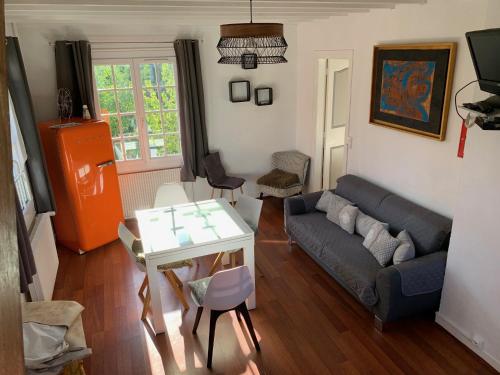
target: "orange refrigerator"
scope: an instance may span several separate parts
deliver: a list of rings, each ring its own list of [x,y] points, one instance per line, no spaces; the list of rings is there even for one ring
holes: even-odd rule
[[[56,202],[56,214],[53,218],[57,242],[74,251],[81,253],[95,249],[118,238],[117,233],[118,224],[123,221],[123,213],[118,179],[112,146],[110,128],[105,121],[71,119],[67,121],[56,120],[38,124],[48,168],[48,171]]]

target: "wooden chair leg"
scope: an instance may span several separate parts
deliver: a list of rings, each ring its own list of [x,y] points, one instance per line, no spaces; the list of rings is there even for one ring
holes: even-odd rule
[[[165,271],[164,274],[171,285],[177,297],[182,304],[185,310],[189,310],[189,305],[186,300],[182,289],[179,288],[175,279],[175,276],[172,276],[173,272],[174,271],[168,270],[170,271]]]
[[[237,253],[235,252],[231,252],[229,256],[230,256],[230,260],[231,268],[235,268],[237,265],[236,257]]]
[[[148,313],[151,298],[150,291],[148,287],[146,294],[146,295],[143,306],[143,310],[141,316],[141,320],[145,320],[147,317],[147,311]]]
[[[234,207],[235,203],[234,194],[234,190],[231,190],[231,203]]]
[[[212,188],[211,195],[210,199],[213,199],[214,198],[215,188]]]
[[[244,194],[243,187],[243,185],[241,186],[240,187],[241,194]]]
[[[243,316],[252,339],[255,347],[257,351],[260,351],[260,346],[256,337],[252,322],[245,302],[241,303],[237,308],[241,313]]]
[[[223,313],[215,310],[211,310],[210,317],[209,339],[209,344],[207,362],[207,368],[211,369],[212,367],[212,362],[213,350],[215,334],[216,324],[218,317]]]
[[[220,198],[224,197],[223,196],[223,189],[220,189]]]
[[[145,276],[138,293],[139,295],[140,296],[144,298],[144,291],[147,286],[148,288],[148,277],[146,273]]]
[[[172,273],[171,273],[174,278],[176,282],[178,287],[181,289],[183,288],[183,284],[181,280],[178,277],[174,271],[172,269]]]
[[[195,334],[197,333],[197,329],[199,324],[199,322],[201,318],[203,310],[203,307],[201,306],[199,306],[197,310],[197,312],[194,324],[192,331],[193,334]]]
[[[241,322],[241,315],[238,309],[235,309],[236,316],[238,321]]]
[[[212,276],[215,272],[219,266],[222,261],[223,255],[224,257],[224,252],[220,252],[217,256],[209,272],[209,276]]]

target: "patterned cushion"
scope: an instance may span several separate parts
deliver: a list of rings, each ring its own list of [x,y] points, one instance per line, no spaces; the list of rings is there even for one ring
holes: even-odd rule
[[[294,173],[290,173],[277,168],[272,170],[272,171],[265,175],[260,177],[257,181],[257,184],[269,186],[277,188],[286,188],[300,183],[299,176]]]
[[[349,205],[354,205],[349,201],[337,195],[333,194],[330,200],[327,212],[327,219],[340,226],[340,220],[339,218],[341,210],[345,207]]]
[[[395,251],[401,241],[398,239],[391,236],[387,230],[385,230],[381,224],[376,223],[372,227],[367,235],[363,244],[383,267],[385,267],[392,259]]]
[[[347,205],[340,211],[339,216],[340,227],[350,234],[354,234],[354,231],[356,222],[356,218],[358,214],[359,210],[360,209],[351,205]]]
[[[366,237],[373,224],[378,223],[382,224],[385,229],[389,231],[389,224],[380,222],[372,217],[359,210],[359,212],[356,218],[355,228],[355,232],[359,234],[363,237]]]
[[[190,287],[192,294],[193,297],[198,305],[201,306],[203,305],[204,297],[206,293],[208,285],[212,277],[207,277],[201,279],[188,282],[188,286]]]
[[[397,248],[393,256],[393,264],[399,264],[405,261],[415,258],[415,247],[411,238],[409,234],[405,229],[399,233],[397,237],[401,242],[401,243]]]
[[[331,191],[327,190],[322,193],[322,194],[320,198],[316,204],[315,208],[319,211],[327,212],[328,211],[328,207],[331,199],[334,194]]]

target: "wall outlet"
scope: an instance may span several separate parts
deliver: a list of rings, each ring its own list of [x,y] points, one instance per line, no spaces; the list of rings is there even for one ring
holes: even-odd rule
[[[476,334],[474,334],[471,339],[472,344],[478,349],[482,351],[484,346],[484,339],[480,336]]]

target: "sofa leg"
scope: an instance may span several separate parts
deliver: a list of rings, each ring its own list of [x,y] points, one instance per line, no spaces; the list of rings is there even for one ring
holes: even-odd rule
[[[263,193],[261,192],[259,196],[259,199],[262,200],[263,198]]]
[[[374,325],[376,329],[380,332],[383,332],[384,330],[384,323],[379,317],[375,315],[374,318]]]

